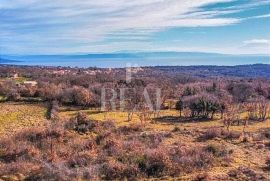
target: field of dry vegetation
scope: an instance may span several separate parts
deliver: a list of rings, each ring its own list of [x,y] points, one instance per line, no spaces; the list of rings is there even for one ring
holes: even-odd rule
[[[270,178],[269,170],[270,140],[270,121],[255,122],[247,126],[245,133],[241,132],[244,125],[234,126],[228,132],[224,126],[222,121],[218,119],[214,120],[184,121],[178,117],[178,111],[172,110],[161,111],[159,119],[152,119],[143,126],[137,117],[127,122],[125,112],[100,112],[95,110],[67,111],[63,108],[59,113],[62,119],[55,121],[45,119],[45,106],[35,104],[1,103],[1,144],[0,166],[1,180],[47,180],[108,179],[128,179],[157,178],[168,179],[177,178],[181,180],[266,180]]]
[[[49,68],[43,69],[35,67],[31,75],[21,67],[15,69],[24,79],[37,81],[38,85],[24,85],[23,80],[16,84],[16,79],[9,78],[14,69],[5,67],[0,84],[0,135],[0,180],[8,181],[23,180],[187,180],[199,181],[226,180],[236,181],[241,180],[270,180],[270,120],[269,113],[270,83],[268,79],[259,79],[223,77],[222,81],[218,81],[209,77],[201,78],[177,74],[161,81],[154,75],[155,71],[136,73],[136,81],[129,84],[122,81],[122,71],[101,73],[95,75],[84,73],[73,74],[71,69],[68,75],[54,75]],[[135,98],[128,102],[127,106],[133,109],[114,109],[110,107],[100,108],[100,87],[104,85],[119,88],[133,86],[137,89],[151,85],[150,88],[154,86],[161,87],[160,82],[167,85],[161,88],[165,95],[162,99],[161,110],[150,110],[143,106],[139,95],[132,94]],[[115,76],[114,80],[104,80],[103,77]],[[181,80],[175,77],[186,77]],[[154,100],[150,92],[150,99]],[[85,86],[87,81],[92,82]]]

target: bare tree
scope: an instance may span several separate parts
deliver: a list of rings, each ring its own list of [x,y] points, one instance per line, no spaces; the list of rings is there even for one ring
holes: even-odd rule
[[[239,125],[240,123],[240,114],[241,114],[240,110],[240,106],[238,105],[231,105],[231,107],[230,105],[224,115],[223,119],[223,123],[227,130],[230,131],[230,127],[236,122],[238,122]]]
[[[78,105],[85,106],[89,105],[89,104],[91,101],[91,96],[90,92],[86,89],[82,87],[74,87],[74,99],[76,104]]]
[[[269,110],[269,101],[264,98],[260,98],[262,99],[258,102],[258,109],[259,119],[263,121],[266,120],[267,114]]]
[[[150,110],[148,106],[144,103],[140,103],[136,106],[136,110],[139,110],[136,113],[141,122],[142,125],[145,125],[147,122],[148,121],[151,119],[151,115],[153,114],[153,111]]]

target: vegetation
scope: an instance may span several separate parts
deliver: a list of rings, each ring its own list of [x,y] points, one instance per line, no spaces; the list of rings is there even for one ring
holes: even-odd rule
[[[85,69],[57,67],[36,67],[0,66],[1,77],[0,86],[0,179],[6,180],[136,180],[158,178],[168,179],[177,178],[184,180],[266,180],[270,178],[269,165],[270,143],[269,103],[270,99],[270,79],[266,77],[244,76],[242,72],[246,71],[246,67],[226,67],[219,73],[215,73],[221,67],[147,67],[140,69],[134,69],[131,80],[125,80],[126,73],[124,69],[103,69],[91,68]],[[234,69],[238,69],[238,73],[228,73]],[[259,69],[261,65],[254,65],[254,69]],[[260,68],[267,73],[266,67]],[[205,76],[201,73],[207,69]]]

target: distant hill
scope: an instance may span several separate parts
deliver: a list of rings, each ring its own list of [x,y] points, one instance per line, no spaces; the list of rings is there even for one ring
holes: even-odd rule
[[[0,57],[0,64],[9,63],[14,63],[19,62],[21,61],[14,60],[4,59]]]
[[[172,74],[182,73],[188,75],[190,75],[200,77],[232,77],[249,78],[262,77],[266,78],[270,78],[270,65],[268,64],[254,64],[252,65],[247,65],[227,66],[161,66],[153,67],[154,70],[162,71],[164,73],[174,75]]]
[[[68,55],[36,55],[16,56],[9,56],[7,55],[3,57],[14,59],[44,59],[55,58],[59,58],[63,59],[64,58],[68,59],[81,58],[99,59],[110,58],[166,58],[166,57],[170,58],[175,57],[173,58],[182,57],[203,57],[230,56],[228,55],[215,53],[195,52],[130,52],[132,53],[127,52],[127,53],[116,52],[114,53],[92,53],[88,54]]]
[[[180,66],[203,65],[227,65],[229,66],[234,65],[257,64],[270,64],[270,55],[234,55],[213,53],[197,52],[131,52],[133,53],[125,52],[116,52],[114,53],[100,53],[65,55],[18,55],[14,56],[6,55],[7,56],[1,55],[3,60],[4,58],[6,62],[23,65],[33,65],[56,66],[86,67],[118,68],[124,67],[128,64],[135,64],[139,66]],[[12,60],[21,61],[18,63]]]

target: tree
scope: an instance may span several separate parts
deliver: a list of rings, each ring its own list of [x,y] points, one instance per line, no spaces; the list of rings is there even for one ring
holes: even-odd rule
[[[136,106],[132,100],[131,99],[127,99],[126,101],[125,99],[125,109],[127,113],[127,120],[130,121],[132,120],[135,109],[135,105]]]
[[[64,104],[68,104],[76,102],[74,100],[74,89],[72,88],[67,88],[63,90],[61,96],[61,102]]]
[[[243,110],[243,105],[241,105],[237,104],[239,105],[234,105],[228,106],[227,111],[224,115],[223,122],[224,126],[226,126],[227,130],[230,131],[230,127],[236,123],[234,122],[237,122],[239,127],[241,121],[242,123],[243,121],[243,132],[245,132],[245,129],[248,125],[248,119],[243,119],[242,121],[240,117],[241,113],[241,110]]]
[[[17,90],[18,89],[12,89],[8,92],[7,96],[7,100],[12,101],[18,101],[20,99],[20,95]]]
[[[181,118],[182,116],[182,112],[184,108],[184,104],[182,100],[178,100],[176,103],[176,107],[175,105],[176,110],[178,110]]]
[[[61,96],[62,92],[62,88],[59,86],[55,84],[45,83],[43,85],[42,83],[40,90],[39,88],[39,93],[40,95],[43,99],[48,101],[59,100]]]
[[[50,102],[48,106],[48,108],[47,115],[48,119],[54,120],[58,120],[59,118],[58,111],[59,113],[59,106],[57,101],[56,100],[51,102]]]
[[[242,82],[244,83],[233,83],[229,84],[227,88],[228,90],[232,95],[235,101],[236,102],[241,103],[245,102],[251,98],[255,96],[255,90],[251,83]]]
[[[144,124],[149,120],[150,120],[152,113],[153,113],[145,103],[142,102],[140,103],[137,105],[136,104],[136,109],[139,111],[136,113],[140,120],[142,125],[146,125]]]
[[[211,114],[211,116],[210,118],[212,119],[214,118],[214,114],[218,111],[222,110],[222,103],[218,100],[216,96],[211,94],[202,93],[194,96],[189,96],[184,98],[184,105],[190,109],[191,111],[191,117],[196,117],[209,118],[210,114]]]
[[[37,91],[37,87],[29,85],[21,85],[19,88],[19,92],[21,96],[26,97],[33,97],[35,96]]]
[[[268,111],[269,111],[269,101],[267,100],[262,96],[255,98],[249,100],[245,105],[245,107],[248,113],[248,118],[252,120],[259,120],[264,121],[266,119]]]
[[[91,100],[91,96],[90,92],[86,89],[82,87],[74,87],[74,100],[76,104],[82,106],[86,106],[90,104]]]
[[[262,96],[259,100],[258,105],[258,109],[259,119],[263,121],[266,119],[267,114],[269,110],[269,101],[267,100],[263,97]]]

